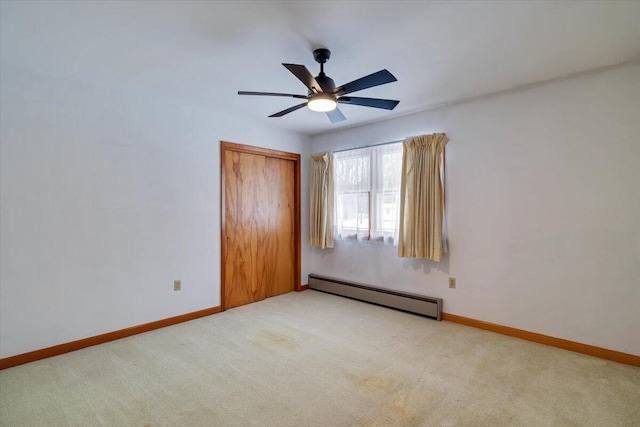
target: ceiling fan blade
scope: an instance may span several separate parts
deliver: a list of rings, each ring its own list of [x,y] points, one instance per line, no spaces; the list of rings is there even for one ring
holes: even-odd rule
[[[308,104],[305,102],[306,103],[299,104],[297,105],[271,115],[268,117],[281,117],[292,112],[304,107]]]
[[[307,96],[302,95],[290,94],[279,93],[261,92],[242,91],[238,91],[238,95],[249,95],[270,96],[290,97],[302,99],[307,99]]]
[[[384,69],[377,72],[366,76],[336,88],[333,93],[337,95],[342,95],[389,83],[393,82],[397,80],[388,70]]]
[[[283,63],[282,65],[284,66],[302,82],[310,91],[314,93],[318,93],[323,92],[322,87],[318,83],[313,76],[304,65],[291,64]]]
[[[327,116],[331,122],[331,123],[335,123],[340,122],[346,120],[346,118],[341,111],[337,108],[334,109],[334,110],[327,112],[326,113]]]
[[[339,103],[355,105],[384,109],[388,110],[392,110],[398,105],[399,101],[394,100],[371,98],[354,97],[344,96],[346,97],[341,97],[336,101]]]

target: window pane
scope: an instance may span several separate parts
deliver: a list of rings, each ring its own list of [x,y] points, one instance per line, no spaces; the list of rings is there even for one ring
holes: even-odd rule
[[[382,182],[383,188],[400,187],[402,159],[402,151],[395,151],[397,152],[385,153],[381,156]]]
[[[353,192],[351,193],[339,193],[337,196],[337,223],[340,227],[351,231],[362,230],[368,230],[369,226],[369,192]]]
[[[334,185],[342,191],[357,191],[368,190],[370,185],[370,160],[368,155],[361,155],[357,156],[336,156],[335,160],[336,170],[334,181]]]
[[[399,200],[399,191],[390,191],[382,193],[382,204],[381,209],[382,227],[382,231],[389,233],[394,231],[397,226],[397,221],[399,213],[398,198]]]

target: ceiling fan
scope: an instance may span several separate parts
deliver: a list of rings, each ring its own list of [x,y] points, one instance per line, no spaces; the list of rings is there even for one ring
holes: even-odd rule
[[[328,49],[321,48],[313,51],[314,58],[320,65],[320,74],[314,78],[304,65],[282,63],[282,65],[298,78],[308,89],[308,95],[286,94],[282,93],[262,92],[238,91],[238,95],[251,95],[289,97],[306,100],[305,102],[268,116],[272,117],[280,117],[307,106],[311,111],[325,112],[332,123],[340,122],[347,119],[337,107],[337,103],[356,105],[391,110],[395,108],[399,101],[383,99],[344,96],[351,93],[373,87],[393,82],[397,80],[389,71],[385,69],[358,79],[336,88],[334,81],[324,73],[324,64],[329,60],[331,53]]]

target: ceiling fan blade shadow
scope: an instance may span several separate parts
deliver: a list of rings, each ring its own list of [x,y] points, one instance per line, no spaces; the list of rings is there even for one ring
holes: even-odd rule
[[[292,112],[304,107],[308,104],[305,102],[306,103],[299,104],[295,106],[281,111],[271,115],[268,117],[281,117]]]
[[[341,97],[336,101],[339,103],[370,107],[384,109],[388,110],[392,110],[398,105],[399,101],[394,100],[371,98],[354,97],[344,96],[346,97]]]
[[[322,88],[312,75],[304,65],[291,64],[283,63],[282,65],[285,67],[301,81],[310,91],[314,93],[318,93],[323,92]]]
[[[337,95],[342,95],[381,85],[393,82],[397,80],[388,70],[384,69],[377,72],[358,79],[336,88],[333,93]]]
[[[326,113],[327,116],[331,122],[331,123],[335,123],[340,122],[346,120],[346,118],[340,110],[336,107],[334,110],[327,112]]]
[[[264,92],[241,91],[240,91],[238,91],[238,95],[248,95],[269,96],[290,97],[302,99],[307,99],[307,96],[303,95],[291,94],[278,93]]]

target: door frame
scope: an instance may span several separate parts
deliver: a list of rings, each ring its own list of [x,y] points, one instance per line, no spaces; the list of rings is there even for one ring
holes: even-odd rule
[[[225,264],[226,242],[225,216],[226,208],[226,172],[225,168],[226,160],[226,152],[231,151],[293,161],[294,165],[294,291],[298,292],[302,290],[301,281],[301,239],[300,178],[300,154],[247,145],[240,144],[224,141],[220,141],[220,154],[221,192],[220,196],[221,200],[221,251],[220,255],[221,265],[220,296],[221,298],[220,303],[221,311],[225,311]]]

